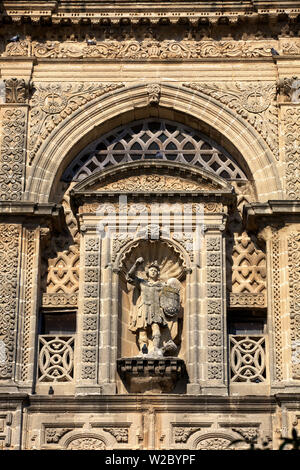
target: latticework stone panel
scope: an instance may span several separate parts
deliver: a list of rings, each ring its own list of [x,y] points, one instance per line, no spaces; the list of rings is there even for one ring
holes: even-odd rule
[[[164,120],[149,119],[134,122],[129,125],[120,127],[96,140],[79,154],[66,171],[63,178],[67,180],[80,180],[92,174],[109,166],[144,159],[159,159],[175,161],[201,167],[214,173],[226,179],[238,179],[243,180],[247,179],[244,172],[227,152],[217,144],[207,137],[184,125]]]

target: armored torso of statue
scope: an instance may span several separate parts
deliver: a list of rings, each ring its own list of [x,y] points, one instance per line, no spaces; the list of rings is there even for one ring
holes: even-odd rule
[[[169,320],[178,314],[180,307],[180,298],[178,284],[181,284],[175,279],[170,279],[166,282],[162,282],[159,278],[160,268],[157,262],[154,262],[146,269],[147,279],[142,279],[136,275],[137,267],[144,262],[143,258],[138,258],[135,263],[129,271],[126,277],[127,282],[135,287],[133,294],[132,306],[129,324],[129,330],[138,335],[138,342],[140,351],[140,355],[148,354],[148,334],[152,332],[153,348],[149,353],[153,356],[163,356],[164,352],[168,351],[175,352],[177,348],[174,342],[170,340],[161,347],[161,328],[167,328]],[[176,287],[172,286],[172,280],[178,282]]]

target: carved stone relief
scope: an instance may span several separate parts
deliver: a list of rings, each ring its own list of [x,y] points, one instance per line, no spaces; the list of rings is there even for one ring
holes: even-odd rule
[[[300,167],[300,154],[299,150],[300,146],[299,128],[300,122],[300,109],[297,107],[287,107],[284,109],[283,122],[284,141],[286,172],[286,191],[288,199],[300,199],[300,181],[299,177]]]
[[[71,42],[47,41],[43,44],[36,41],[31,43],[27,40],[23,40],[19,42],[7,44],[6,49],[2,56],[27,56],[31,48],[31,55],[40,58],[97,58],[102,60],[121,59],[133,61],[148,59],[158,59],[162,60],[175,59],[189,60],[206,57],[271,57],[271,47],[270,42],[262,41],[236,41],[224,40],[220,41],[206,40],[200,41],[185,39],[179,40],[165,40],[159,41],[152,36],[150,29],[148,35],[141,42],[134,39],[122,40],[107,39],[98,42],[94,45],[87,46],[86,42]]]
[[[42,291],[43,289],[42,303],[44,307],[59,307],[76,306],[79,286],[79,235],[77,222],[71,210],[68,191],[63,196],[62,204],[64,209],[65,221],[65,228],[60,232],[54,232],[44,248],[42,254],[43,267],[42,280]]]
[[[26,129],[26,111],[22,108],[11,108],[3,109],[2,120],[1,158],[0,161],[0,200],[9,200],[16,201],[21,200],[23,187],[23,173],[25,153],[25,145],[26,139],[25,135]]]
[[[237,112],[243,118],[257,130],[270,148],[277,160],[279,159],[278,134],[278,112],[276,104],[276,85],[273,83],[242,83],[237,82],[232,84],[228,84],[214,83],[210,84],[204,83],[184,83],[183,86],[208,95]]]
[[[222,307],[222,257],[221,248],[222,239],[220,235],[218,236],[207,235],[205,239],[206,241],[207,286],[207,359],[208,363],[207,368],[208,380],[221,381],[224,379],[223,374],[223,345],[222,332],[223,328]],[[217,304],[219,308],[214,308]]]
[[[299,275],[300,255],[300,232],[291,232],[288,238],[289,275],[289,286],[290,308],[290,317],[292,360],[292,378],[300,380],[300,305],[299,301],[300,293]]]
[[[0,378],[5,379],[11,378],[13,373],[15,342],[15,338],[17,323],[17,310],[18,288],[17,284],[19,264],[20,248],[21,226],[12,224],[1,224],[0,227],[0,292],[0,337],[1,345],[4,345],[4,355],[0,364]]]
[[[31,162],[42,143],[60,123],[78,109],[94,99],[112,91],[123,87],[124,83],[68,83],[64,84],[52,82],[33,83],[33,94],[31,102],[30,124],[29,135],[30,161]]]

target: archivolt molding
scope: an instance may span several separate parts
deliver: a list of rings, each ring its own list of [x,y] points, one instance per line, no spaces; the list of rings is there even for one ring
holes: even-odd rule
[[[25,199],[48,201],[54,188],[55,181],[78,151],[78,147],[83,138],[87,141],[89,132],[95,134],[95,128],[99,127],[99,134],[101,130],[101,126],[109,120],[129,113],[132,120],[132,112],[138,113],[140,117],[150,115],[149,109],[147,85],[139,84],[129,88],[115,89],[114,92],[104,94],[100,97],[87,102],[75,112],[60,121],[43,141],[36,153],[33,167],[28,172],[28,182]],[[205,94],[167,84],[161,84],[160,104],[157,112],[159,116],[159,107],[168,109],[171,116],[175,110],[186,115],[188,110],[189,116],[199,119],[214,129],[232,143],[244,158],[244,162],[249,168],[257,187],[257,191],[262,201],[271,197],[281,198],[281,184],[272,153],[259,134],[252,126],[245,126],[245,121],[231,109],[223,105]]]

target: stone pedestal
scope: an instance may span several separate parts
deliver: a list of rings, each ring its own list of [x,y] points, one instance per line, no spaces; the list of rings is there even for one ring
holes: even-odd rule
[[[142,393],[146,394],[169,393],[173,391],[177,383],[186,376],[185,364],[183,360],[175,357],[159,358],[151,358],[136,357],[132,358],[122,358],[117,360],[117,368],[120,376],[129,392],[130,393]]]

